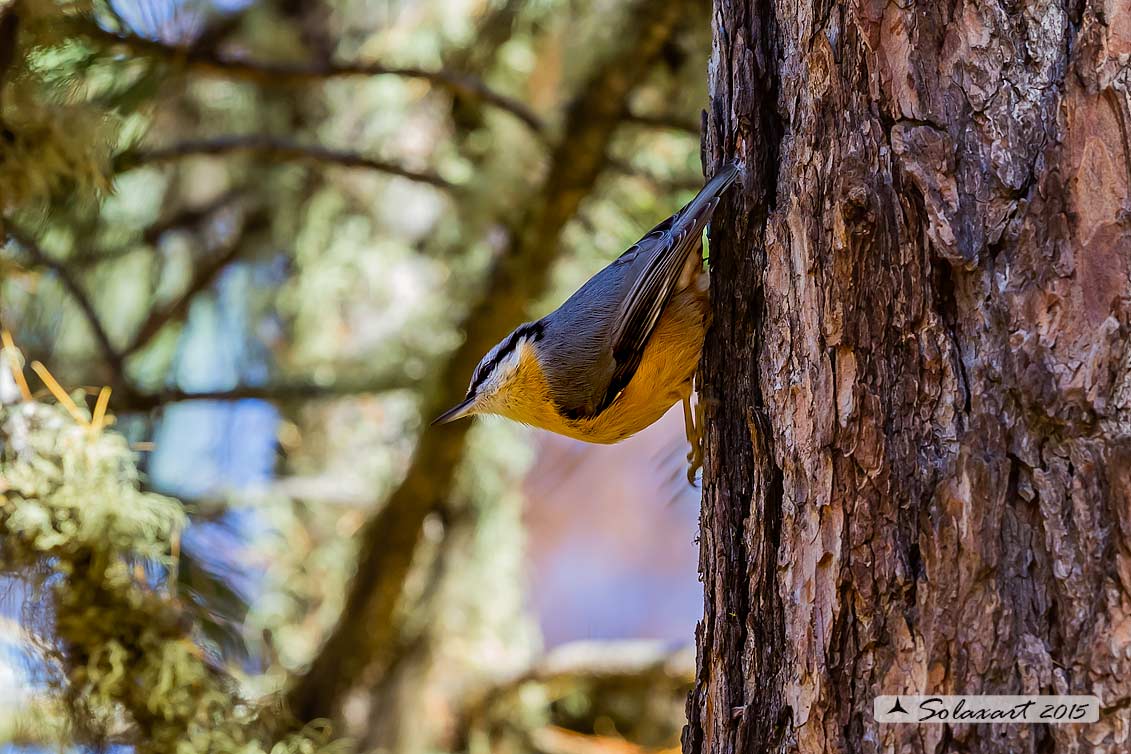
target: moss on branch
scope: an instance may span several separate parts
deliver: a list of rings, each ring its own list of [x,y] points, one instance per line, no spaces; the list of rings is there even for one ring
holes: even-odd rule
[[[222,667],[211,660],[196,638],[199,631],[173,591],[179,538],[186,521],[179,501],[141,490],[134,457],[124,437],[77,420],[60,406],[28,401],[0,406],[0,536],[5,544],[0,567],[31,582],[37,601],[32,611],[45,637],[44,662],[53,668],[51,690],[63,703],[76,737],[94,745],[124,739],[141,752],[313,752],[327,747],[325,731],[310,727],[276,741],[270,739],[267,707],[242,699],[236,683]]]

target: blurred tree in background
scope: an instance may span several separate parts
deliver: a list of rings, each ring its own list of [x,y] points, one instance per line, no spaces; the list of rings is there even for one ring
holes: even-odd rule
[[[306,750],[339,745],[367,750],[638,751],[675,746],[691,660],[661,644],[592,644],[542,655],[536,625],[523,605],[521,478],[534,455],[521,429],[491,422],[425,430],[427,419],[463,392],[477,358],[516,323],[545,311],[671,210],[700,184],[698,128],[710,34],[706,6],[692,0],[252,0],[0,0],[0,320],[11,336],[0,375],[0,520],[11,638],[4,655],[22,668],[21,693],[0,711],[0,735],[21,744],[121,744],[145,751]]]

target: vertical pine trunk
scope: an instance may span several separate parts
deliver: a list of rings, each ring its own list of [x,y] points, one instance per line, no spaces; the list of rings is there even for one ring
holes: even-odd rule
[[[708,414],[701,541],[706,613],[698,633],[698,679],[689,703],[684,753],[775,752],[1040,752],[1131,751],[1131,4],[1128,0],[955,0],[948,2],[715,0],[706,158],[712,168],[735,155],[747,165],[743,180],[715,216],[711,248],[714,325],[704,357],[704,397]],[[872,698],[879,693],[1097,693],[1105,707],[1100,723],[1088,726],[880,726],[872,721]]]

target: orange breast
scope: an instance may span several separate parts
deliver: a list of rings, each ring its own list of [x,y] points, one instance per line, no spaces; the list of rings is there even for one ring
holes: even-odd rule
[[[691,391],[691,381],[698,365],[705,333],[708,313],[706,292],[693,287],[675,292],[646,346],[636,373],[617,399],[596,418],[568,422],[568,430],[560,428],[561,433],[589,442],[614,443],[640,431],[658,420],[668,409]]]

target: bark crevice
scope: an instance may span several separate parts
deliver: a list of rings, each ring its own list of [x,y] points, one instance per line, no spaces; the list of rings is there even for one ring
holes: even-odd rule
[[[1131,723],[1131,600],[1131,243],[1131,68],[1131,6],[1124,0],[885,4],[716,0],[710,119],[704,152],[711,167],[733,155],[745,160],[744,180],[715,215],[711,254],[714,321],[702,362],[708,406],[701,547],[706,614],[698,632],[699,674],[690,703],[685,752],[1029,752],[1123,751]],[[875,694],[1015,694],[1099,692],[1110,710],[1091,729],[876,726],[870,713]]]

